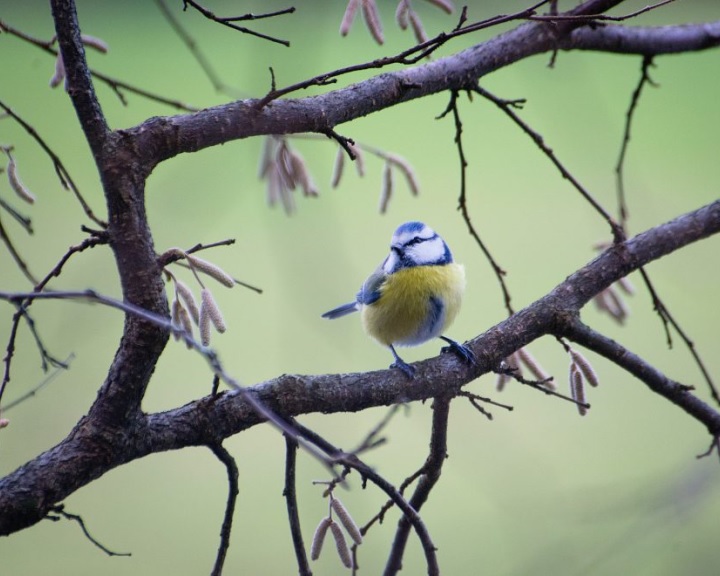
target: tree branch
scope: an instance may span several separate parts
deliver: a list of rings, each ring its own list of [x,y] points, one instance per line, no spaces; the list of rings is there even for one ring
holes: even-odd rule
[[[584,26],[583,21],[554,24],[543,22],[528,23],[456,54],[394,72],[385,73],[353,85],[308,98],[279,100],[261,109],[257,108],[258,100],[249,99],[209,108],[192,114],[151,119],[127,131],[128,135],[135,138],[151,163],[157,163],[181,153],[195,151],[234,140],[258,135],[309,132],[326,133],[337,125],[411,100],[444,91],[472,88],[478,79],[494,71],[534,55],[558,49],[600,50],[641,54],[662,54],[706,49],[720,45],[720,21],[683,27],[683,32],[680,36],[667,27]]]
[[[254,408],[258,403],[283,418],[309,413],[353,412],[373,407],[437,397],[459,388],[497,367],[502,359],[541,336],[567,330],[568,323],[593,296],[634,270],[685,246],[720,232],[720,200],[653,228],[607,250],[565,280],[545,296],[467,343],[476,355],[477,363],[473,366],[466,365],[448,353],[415,364],[417,375],[411,388],[404,376],[393,370],[337,375],[284,375],[242,391],[232,391],[206,397],[170,411],[149,415],[130,411],[125,421],[112,426],[93,409],[61,443],[0,480],[0,535],[6,535],[31,525],[43,518],[53,505],[114,467],[152,453],[213,443],[266,421]],[[709,430],[720,430],[720,413],[695,398],[693,409],[682,407]],[[141,350],[121,348],[120,355],[127,355],[123,383],[135,386],[132,360]],[[121,391],[107,392],[104,387],[96,404],[102,402],[102,395]],[[683,397],[694,398],[686,392]]]

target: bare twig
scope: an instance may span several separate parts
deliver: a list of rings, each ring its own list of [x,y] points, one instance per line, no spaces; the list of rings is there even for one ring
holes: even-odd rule
[[[156,0],[156,4],[167,21],[198,63],[214,88],[218,92],[227,91],[227,87],[222,81],[210,62],[198,46],[195,40],[175,16],[173,12],[168,6],[166,0]]]
[[[2,407],[2,412],[6,412],[27,400],[33,397],[42,389],[55,380],[62,370],[69,369],[70,364],[75,357],[74,353],[71,353],[66,359],[62,361],[63,365],[57,367],[37,385],[27,392],[19,397],[8,403]]]
[[[220,536],[220,542],[217,553],[215,563],[211,572],[211,576],[221,576],[226,555],[229,548],[233,519],[239,488],[238,484],[239,474],[236,462],[230,453],[219,443],[208,446],[213,453],[226,468],[228,479],[228,496]]]
[[[420,510],[429,497],[430,493],[440,477],[444,462],[447,457],[447,434],[451,396],[435,398],[433,404],[433,415],[429,454],[422,468],[422,475],[409,502],[410,506],[416,511]],[[384,574],[388,575],[397,574],[402,568],[402,561],[410,529],[410,523],[407,516],[403,516],[399,520],[391,550],[385,569]]]
[[[0,383],[0,405],[11,375],[11,364],[14,354],[16,337],[21,318],[26,319],[40,351],[43,369],[46,370],[48,362],[64,369],[64,364],[48,354],[40,339],[32,319],[27,312],[27,308],[32,304],[32,298],[20,304],[16,303],[18,309],[14,315],[4,359],[5,367],[2,381]],[[86,228],[84,230],[94,234],[77,246],[71,246],[65,254],[47,275],[41,281],[33,280],[35,292],[41,292],[52,278],[60,275],[63,267],[72,255],[81,252],[98,244],[107,243],[107,234],[103,231],[92,231]],[[2,225],[0,221],[0,235],[2,235]]]
[[[576,21],[599,22],[622,22],[636,17],[671,3],[676,0],[664,0],[655,4],[649,5],[624,15],[618,16],[611,16],[603,14],[587,14],[583,15],[563,14],[554,13],[549,15],[533,15],[528,17],[528,20],[551,22]]]
[[[418,536],[426,558],[428,575],[435,576],[440,574],[435,547],[431,539],[426,526],[417,512],[394,486],[373,469],[362,462],[356,455],[344,452],[335,447],[322,437],[297,422],[293,423],[300,435],[317,446],[332,458],[333,462],[356,470],[364,480],[369,480],[385,493],[402,512],[412,526]]]
[[[578,317],[568,318],[559,330],[559,334],[599,354],[635,376],[644,383],[654,392],[662,396],[699,421],[705,424],[711,436],[716,437],[720,436],[720,414],[696,397],[691,393],[692,387],[678,383],[670,379],[651,365],[616,342],[593,330],[581,322]]]
[[[506,272],[495,260],[489,250],[481,239],[472,222],[467,205],[467,197],[466,188],[468,163],[464,151],[462,139],[463,126],[458,107],[457,100],[459,95],[458,91],[452,91],[450,101],[446,109],[438,118],[442,118],[452,111],[455,128],[455,135],[454,140],[457,147],[460,164],[460,193],[458,201],[458,207],[468,228],[469,232],[480,248],[490,265],[500,285],[506,309],[509,316],[514,313],[511,303],[511,297],[504,278]]]
[[[286,499],[288,518],[296,559],[298,567],[298,572],[300,576],[311,576],[312,572],[309,565],[302,534],[297,504],[296,483],[296,459],[298,444],[296,439],[286,434],[285,436],[286,448],[285,473],[285,483],[283,495]]]
[[[615,168],[618,203],[618,209],[620,224],[625,230],[628,213],[625,194],[624,179],[624,164],[631,135],[631,127],[640,97],[643,89],[646,84],[654,84],[648,73],[649,68],[653,65],[653,56],[644,56],[642,62],[640,78],[632,94],[630,104],[626,113],[626,117],[622,142],[617,163]]]
[[[3,224],[0,218],[0,238],[3,242],[11,255],[17,266],[27,279],[29,281],[34,285],[37,281],[29,269],[28,265],[16,249]]]
[[[164,97],[111,77],[96,70],[90,68],[88,70],[91,75],[106,84],[116,95],[123,105],[127,105],[127,101],[123,93],[123,91],[135,94],[149,100],[164,104],[177,109],[192,112],[199,109],[177,100]],[[44,41],[33,37],[9,25],[0,19],[0,29],[37,47],[56,58],[58,57],[59,51],[52,47],[55,42],[54,38],[50,41]],[[101,224],[101,222],[91,217],[96,223]]]
[[[550,0],[543,0],[528,8],[509,15],[500,15],[464,26],[460,26],[449,32],[443,32],[431,39],[406,50],[392,57],[381,58],[365,63],[338,69],[280,89],[272,90],[263,98],[257,102],[256,108],[260,109],[264,107],[270,102],[292,92],[308,88],[312,86],[321,86],[335,83],[337,77],[364,70],[377,69],[393,64],[409,65],[417,63],[431,54],[451,39],[504,23],[516,20],[526,19]],[[467,13],[463,11],[460,22],[463,23]]]
[[[611,216],[594,198],[590,193],[560,161],[554,152],[545,142],[543,137],[529,126],[514,110],[516,101],[510,101],[499,98],[476,84],[472,89],[479,94],[497,106],[528,135],[555,166],[564,178],[568,180],[572,185],[593,208],[609,224],[615,243],[622,242],[625,238],[625,233],[621,227]]]
[[[38,144],[50,158],[60,181],[63,187],[72,191],[78,201],[83,209],[87,217],[103,228],[108,225],[96,216],[82,195],[69,173],[60,159],[33,127],[18,115],[8,106],[4,102],[0,101],[0,107],[22,127]],[[0,22],[1,27],[3,22]]]
[[[21,226],[28,234],[33,234],[32,222],[30,218],[25,216],[18,211],[5,201],[4,199],[0,198],[0,207],[10,214]]]
[[[238,31],[253,36],[289,47],[290,43],[287,41],[252,30],[235,24],[235,22],[263,19],[291,13],[295,11],[294,7],[258,15],[249,14],[233,17],[219,17],[193,0],[183,0],[184,6],[184,11],[189,6],[195,9],[206,18],[210,20]]]
[[[60,504],[51,508],[51,512],[69,520],[77,522],[84,534],[90,542],[109,556],[117,556],[128,557],[132,555],[131,553],[121,553],[112,551],[103,545],[90,534],[81,516],[64,511],[64,505]],[[48,515],[47,518],[51,520],[56,520],[59,518]]]
[[[688,349],[694,360],[700,370],[713,398],[718,405],[720,405],[720,394],[714,383],[713,379],[696,349],[694,343],[680,326],[660,298],[653,284],[644,268],[640,268],[639,271],[650,294],[652,299],[654,309],[660,317],[665,331],[668,347],[672,348],[672,337],[669,327],[672,326]]]

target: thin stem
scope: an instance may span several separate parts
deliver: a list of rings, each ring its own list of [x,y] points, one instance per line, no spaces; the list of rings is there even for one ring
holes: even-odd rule
[[[285,470],[285,483],[283,494],[286,499],[288,518],[296,559],[298,567],[298,572],[300,576],[312,576],[312,572],[309,565],[303,539],[299,516],[297,501],[296,484],[296,464],[298,443],[295,438],[285,434],[286,449]]]
[[[225,511],[220,534],[220,542],[217,553],[215,563],[211,572],[211,576],[221,576],[228,549],[229,549],[233,519],[237,498],[239,491],[239,474],[236,462],[230,453],[219,443],[208,446],[221,463],[222,462],[226,469],[228,478],[228,494]]]

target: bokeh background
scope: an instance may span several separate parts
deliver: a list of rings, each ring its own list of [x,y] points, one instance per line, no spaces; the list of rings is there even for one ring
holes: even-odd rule
[[[492,423],[460,399],[453,402],[448,461],[424,513],[446,574],[710,575],[719,567],[720,472],[717,457],[695,460],[710,442],[703,428],[627,374],[588,352],[602,383],[590,392],[591,412],[582,419],[572,405],[513,384],[497,395],[492,376],[483,377],[468,389],[514,406],[513,413],[493,408]],[[261,140],[251,139],[172,159],[156,169],[147,183],[148,210],[158,251],[235,237],[237,244],[203,254],[237,277],[264,289],[264,294],[213,287],[230,329],[212,341],[229,371],[248,386],[281,374],[365,371],[386,367],[391,356],[362,333],[357,317],[326,323],[319,314],[349,299],[386,252],[391,233],[400,222],[425,220],[444,236],[469,274],[464,308],[449,335],[464,341],[505,318],[501,293],[487,263],[458,214],[459,173],[451,119],[436,120],[449,99],[443,94],[396,107],[337,128],[344,135],[404,157],[415,167],[422,191],[415,199],[399,177],[387,215],[378,215],[383,162],[368,156],[364,179],[348,167],[339,190],[329,189],[336,144],[325,140],[293,139],[321,189],[319,199],[299,199],[295,216],[267,207],[257,169]],[[81,515],[94,536],[113,550],[133,553],[131,558],[109,558],[89,543],[75,523],[47,521],[0,541],[0,571],[4,576],[208,574],[214,560],[227,489],[224,469],[205,448],[155,455],[114,470],[66,499],[66,510]],[[514,305],[518,309],[538,298],[593,256],[592,243],[608,239],[608,229],[530,141],[494,107],[478,99],[461,103],[469,168],[468,201],[474,224],[507,274]],[[636,118],[626,171],[631,230],[636,233],[718,198],[720,52],[658,58]],[[637,57],[562,52],[551,70],[548,55],[531,58],[482,80],[483,86],[506,98],[528,98],[523,115],[602,204],[615,211],[614,173],[626,110],[641,67]],[[253,24],[254,29],[291,40],[291,49],[244,36],[173,7],[225,81],[242,97],[262,96],[270,85],[269,65],[281,87],[325,71],[398,52],[413,42],[393,24],[394,2],[379,1],[388,41],[378,48],[358,17],[347,39],[337,33],[345,2],[299,2],[296,14]],[[73,353],[72,366],[33,398],[4,414],[12,423],[0,433],[0,474],[6,474],[62,439],[93,402],[121,334],[122,314],[104,307],[72,302],[37,302],[32,311],[49,350],[62,359]],[[92,67],[148,90],[201,107],[229,100],[215,91],[152,2],[78,1],[83,30],[110,43],[109,55],[89,54]],[[225,442],[240,468],[240,491],[226,573],[296,574],[283,497],[284,441],[276,431],[260,426]],[[61,157],[95,211],[104,213],[99,181],[65,92],[47,88],[54,64],[48,54],[4,34],[0,38],[1,99],[35,127]],[[35,234],[28,237],[2,213],[11,237],[36,274],[44,276],[68,247],[81,241],[82,210],[56,179],[49,160],[16,124],[0,121],[0,144],[13,144],[22,179],[39,198],[31,209]],[[711,238],[647,266],[661,297],[696,344],[715,380],[720,380],[719,340],[720,238]],[[639,292],[631,300],[632,316],[623,328],[588,305],[583,319],[708,398],[700,373],[678,338],[671,351],[639,277],[631,276]],[[424,462],[429,436],[430,404],[412,404],[387,429],[388,444],[366,456],[368,462],[397,484]],[[143,403],[146,411],[169,410],[210,392],[211,378],[202,358],[170,342]],[[92,289],[120,297],[110,250],[100,246],[72,259],[53,289]],[[352,448],[386,412],[381,408],[356,414],[310,415],[300,420],[340,446]],[[328,507],[314,481],[328,476],[313,458],[300,454],[298,485],[300,513],[306,541]],[[101,83],[97,88],[111,127],[121,128],[176,111],[129,94],[127,107]],[[31,335],[22,327],[6,403],[34,387],[44,378]],[[7,0],[0,10],[1,19],[37,37],[49,39],[52,29],[47,2]],[[643,25],[718,19],[720,10],[716,2],[679,2],[637,19]],[[359,558],[363,574],[380,573],[398,515],[392,513],[365,538]],[[386,501],[380,492],[354,478],[340,496],[360,524]],[[550,337],[531,344],[532,352],[564,388],[569,359]],[[455,26],[455,18],[419,1],[417,7],[430,34]],[[28,287],[4,249],[0,251],[1,290],[24,290]],[[219,15],[284,8],[286,3],[208,2]],[[526,6],[517,1],[470,3],[470,18],[479,19]],[[318,575],[344,573],[330,545],[313,568]],[[403,574],[425,572],[416,538],[411,536]],[[436,342],[403,352],[409,362],[437,354]],[[500,32],[496,29],[448,44],[443,55]],[[0,304],[0,342],[7,342],[12,307]],[[339,87],[368,76],[360,74],[339,79]],[[2,181],[0,195],[11,200],[8,184]],[[631,1],[625,14],[645,4]]]

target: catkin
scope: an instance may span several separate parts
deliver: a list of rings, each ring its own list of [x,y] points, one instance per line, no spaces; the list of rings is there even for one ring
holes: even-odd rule
[[[212,263],[192,255],[187,254],[186,258],[191,266],[196,269],[199,270],[212,277],[225,286],[232,288],[236,284],[233,278],[218,266]]]
[[[343,532],[339,525],[334,522],[330,522],[330,528],[334,538],[338,554],[343,564],[347,568],[352,568],[352,559],[348,545]]]
[[[349,31],[355,16],[358,7],[361,0],[350,0],[348,3],[340,25],[340,34],[345,37]]]
[[[409,14],[410,22],[412,26],[415,37],[418,43],[422,43],[427,41],[428,37],[425,31],[421,21],[416,12],[412,11]]]
[[[382,25],[375,0],[361,0],[363,15],[367,26],[371,34],[378,44],[382,45],[384,41]]]
[[[591,386],[596,387],[599,385],[599,380],[597,375],[590,363],[581,353],[571,348],[570,353],[571,357],[578,367],[582,374]]]
[[[334,165],[331,183],[332,189],[337,188],[341,180],[344,168],[345,152],[342,147],[338,147],[338,149]]]
[[[406,179],[408,185],[413,196],[418,196],[420,192],[420,187],[415,172],[410,164],[402,157],[394,155],[390,155],[388,160],[402,172]]]
[[[554,388],[554,384],[550,381],[549,382],[550,375],[546,373],[544,369],[540,366],[536,359],[531,355],[529,351],[524,348],[520,348],[516,353],[518,358],[528,369],[532,373],[534,377],[540,381],[548,380],[547,382],[543,382],[543,386]]]
[[[316,560],[319,558],[322,548],[327,531],[333,520],[329,517],[324,517],[317,526],[311,543],[310,556],[312,560]]]
[[[398,25],[402,30],[406,30],[408,25],[408,13],[409,9],[408,0],[400,0],[396,9],[395,18]]]
[[[449,14],[453,12],[454,8],[453,3],[449,0],[428,0],[428,2],[436,6],[444,11]]]
[[[181,306],[180,302],[177,298],[173,300],[171,308],[171,322],[174,328],[181,328],[180,314],[180,310]],[[174,331],[173,334],[174,339],[177,340],[180,338],[180,334]]]
[[[31,204],[35,203],[35,197],[21,182],[17,173],[17,167],[14,158],[11,157],[9,161],[7,169],[8,179],[11,187],[21,199]]]
[[[208,317],[212,324],[219,333],[225,332],[226,326],[222,314],[209,289],[203,289],[201,292],[201,306],[200,313],[201,323],[203,316]]]
[[[360,545],[362,542],[362,535],[357,525],[350,515],[348,511],[339,499],[331,496],[331,507],[336,514],[340,522],[347,532],[355,544]]]
[[[365,169],[364,158],[363,154],[360,148],[352,144],[349,144],[350,149],[352,150],[355,156],[355,164],[357,173],[359,177],[364,177],[365,173]]]
[[[177,293],[184,303],[189,311],[192,318],[196,325],[199,324],[199,308],[192,292],[186,284],[179,280],[175,280],[175,285]]]
[[[380,203],[379,210],[381,214],[385,213],[392,195],[393,189],[393,177],[391,165],[388,161],[385,165],[383,176],[383,182],[381,190]]]
[[[52,88],[56,88],[59,84],[65,80],[66,74],[63,57],[58,53],[56,58],[55,63],[54,73],[48,85]]]
[[[575,362],[572,362],[570,368],[570,383],[572,396],[576,403],[577,408],[580,415],[583,416],[587,413],[587,409],[585,405],[585,397],[583,376]]]
[[[109,49],[108,44],[103,40],[97,37],[85,34],[81,34],[81,40],[84,45],[91,47],[98,51],[102,53],[107,53]]]

